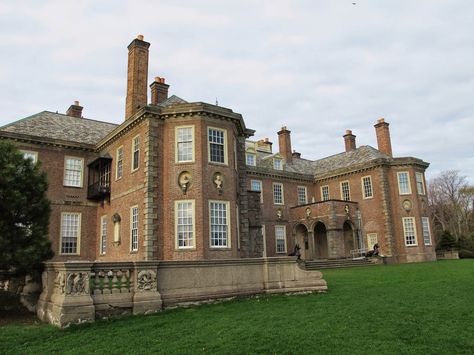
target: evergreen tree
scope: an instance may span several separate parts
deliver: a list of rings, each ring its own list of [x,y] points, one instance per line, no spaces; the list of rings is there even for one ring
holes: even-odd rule
[[[25,159],[12,143],[0,141],[0,270],[9,270],[21,275],[41,269],[42,262],[52,257],[51,244],[48,237],[48,231],[50,212],[50,203],[46,196],[46,192],[48,187],[46,174],[39,169],[39,163],[35,163],[30,159]]]

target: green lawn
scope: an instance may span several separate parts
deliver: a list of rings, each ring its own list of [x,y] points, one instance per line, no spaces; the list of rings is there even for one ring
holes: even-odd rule
[[[184,309],[176,309],[149,316],[133,316],[60,329],[47,325],[9,325],[0,327],[0,352],[9,354],[30,353],[38,354],[55,353],[161,353],[165,354],[184,353],[202,353],[329,354],[369,354],[373,353],[410,354],[474,354],[474,259],[415,264],[382,266],[325,271],[324,276],[329,286],[329,293],[292,296],[278,296],[247,299]]]

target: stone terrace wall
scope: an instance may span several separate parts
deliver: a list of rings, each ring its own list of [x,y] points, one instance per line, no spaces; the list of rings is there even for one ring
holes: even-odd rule
[[[319,271],[305,271],[299,267],[294,258],[278,258],[232,259],[227,260],[146,262],[101,262],[97,263],[83,262],[48,262],[42,278],[43,288],[37,308],[38,317],[42,320],[61,327],[112,315],[131,314],[144,314],[158,311],[165,307],[176,306],[216,299],[257,294],[313,291],[320,292],[327,290],[327,285]]]

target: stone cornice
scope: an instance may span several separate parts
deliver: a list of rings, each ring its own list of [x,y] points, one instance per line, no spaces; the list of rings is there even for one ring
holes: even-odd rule
[[[153,118],[161,120],[165,120],[179,117],[196,116],[201,116],[230,121],[236,125],[239,134],[247,138],[254,135],[255,131],[251,129],[246,128],[242,116],[226,108],[199,102],[195,103],[190,103],[176,104],[165,107],[161,107],[157,105],[149,105],[142,108],[130,118],[126,120],[106,136],[97,143],[96,147],[96,151],[100,151],[121,137],[144,120],[149,118]]]
[[[257,176],[271,178],[279,179],[296,181],[313,182],[315,178],[310,174],[303,174],[292,172],[284,171],[277,171],[273,169],[269,169],[260,167],[255,167],[247,166],[246,171],[247,175]]]

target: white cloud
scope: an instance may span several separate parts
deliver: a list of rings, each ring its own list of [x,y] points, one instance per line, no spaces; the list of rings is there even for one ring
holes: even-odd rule
[[[276,131],[284,124],[292,130],[293,147],[306,157],[315,159],[342,152],[344,129],[353,129],[359,144],[376,145],[373,123],[383,115],[390,122],[394,154],[418,156],[432,163],[429,174],[445,169],[458,169],[474,183],[473,159],[474,103],[471,96],[474,91],[474,33],[472,29],[473,1],[410,1],[382,2],[374,0],[357,1],[356,7],[349,1],[208,1],[80,1],[2,2],[0,6],[0,125],[45,109],[65,111],[73,100],[80,100],[88,117],[120,122],[123,117],[126,78],[127,44],[140,32],[151,43],[149,69],[150,79],[157,75],[166,77],[172,92],[188,100],[214,102],[218,97],[219,103],[243,114],[248,126],[257,130],[257,137],[269,137],[276,142]]]

